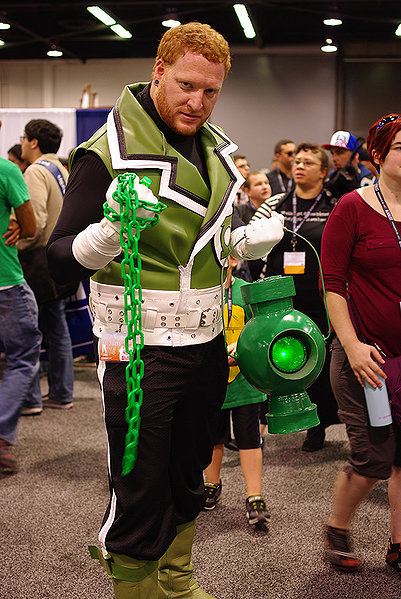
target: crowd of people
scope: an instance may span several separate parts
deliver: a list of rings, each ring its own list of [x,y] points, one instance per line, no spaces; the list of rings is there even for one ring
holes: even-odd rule
[[[110,498],[99,534],[100,548],[91,547],[91,554],[107,570],[117,599],[166,597],[207,598],[192,576],[191,552],[196,519],[202,508],[211,512],[222,498],[222,458],[225,445],[238,450],[245,481],[245,515],[250,526],[267,526],[271,517],[262,489],[262,445],[269,399],[247,382],[233,358],[237,339],[250,314],[241,297],[241,286],[272,276],[293,275],[296,289],[295,308],[310,316],[325,334],[329,325],[317,260],[305,237],[321,255],[332,331],[321,374],[307,391],[317,407],[320,424],[308,430],[301,449],[310,452],[322,450],[328,425],[345,423],[352,455],[336,481],[332,510],[325,529],[325,552],[335,568],[350,572],[361,566],[351,547],[350,528],[355,511],[377,481],[389,479],[391,526],[387,563],[401,574],[400,438],[399,419],[378,428],[369,423],[363,387],[381,388],[385,380],[395,410],[398,398],[401,315],[398,272],[401,247],[401,114],[393,113],[378,120],[370,129],[366,143],[348,131],[335,131],[329,142],[278,140],[268,169],[254,171],[228,135],[208,121],[231,65],[228,42],[208,25],[189,23],[169,30],[160,42],[150,82],[125,86],[106,124],[70,154],[70,175],[57,156],[62,134],[56,125],[42,118],[27,122],[20,144],[9,149],[9,160],[0,159],[1,243],[0,336],[7,364],[0,390],[0,467],[14,473],[18,467],[13,450],[19,416],[40,414],[44,407],[67,410],[73,407],[73,364],[71,342],[65,316],[65,299],[75,291],[78,281],[90,278],[95,343],[107,436]],[[140,420],[134,467],[122,476],[128,426],[126,358],[109,359],[108,339],[124,347],[129,324],[123,320],[125,279],[133,275],[122,256],[119,175],[131,172],[130,186],[147,219],[152,219],[160,201],[167,207],[157,224],[142,231],[138,250],[141,258],[140,295],[130,299],[141,309],[143,346],[135,339],[141,358]],[[39,383],[39,351],[42,342],[48,353],[48,393],[42,398]],[[228,265],[224,291],[221,285],[221,270]],[[359,160],[367,152],[370,169]]]
[[[3,471],[16,472],[19,468],[13,449],[19,417],[39,415],[45,408],[67,409],[73,407],[73,384],[74,380],[72,347],[65,311],[65,298],[75,291],[77,283],[73,282],[65,286],[57,285],[49,273],[46,256],[46,245],[60,213],[69,173],[56,156],[63,135],[59,127],[45,119],[34,119],[27,123],[20,143],[13,146],[8,153],[8,160],[1,159],[2,175],[2,251],[4,255],[2,283],[0,297],[2,301],[0,339],[7,366],[0,389],[0,464]],[[42,397],[40,386],[40,348],[47,351],[47,372],[48,392]],[[10,311],[10,301],[15,308]]]

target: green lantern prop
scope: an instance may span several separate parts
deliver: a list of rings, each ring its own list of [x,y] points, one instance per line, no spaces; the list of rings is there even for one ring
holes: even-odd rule
[[[307,429],[319,424],[316,405],[311,402],[305,389],[313,383],[321,371],[325,357],[325,343],[324,338],[317,326],[309,317],[293,308],[292,298],[296,293],[292,276],[275,276],[242,286],[241,290],[244,302],[250,306],[252,317],[246,324],[239,337],[235,357],[243,375],[253,386],[269,395],[268,429],[270,433],[289,433]]]

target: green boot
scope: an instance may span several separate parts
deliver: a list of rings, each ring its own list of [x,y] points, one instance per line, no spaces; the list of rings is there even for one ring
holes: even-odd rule
[[[96,547],[90,546],[89,548],[92,559],[98,559],[112,580],[116,599],[156,599],[158,590],[157,571],[158,561],[153,561],[137,560],[122,554],[108,553],[106,559],[103,555],[102,551]]]
[[[201,589],[192,576],[193,572],[193,567],[191,561],[191,553],[195,528],[195,519],[191,522],[177,526],[177,535],[167,551],[159,560],[159,582],[158,599],[215,599]]]

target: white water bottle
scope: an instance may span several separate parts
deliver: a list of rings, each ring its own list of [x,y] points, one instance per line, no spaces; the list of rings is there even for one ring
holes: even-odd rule
[[[392,423],[391,409],[390,407],[386,385],[385,380],[378,375],[382,385],[381,389],[378,385],[375,389],[365,381],[365,385],[364,389],[367,408],[370,424],[373,427],[385,426]]]

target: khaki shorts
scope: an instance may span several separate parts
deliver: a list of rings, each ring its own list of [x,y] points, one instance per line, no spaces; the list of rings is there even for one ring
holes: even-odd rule
[[[365,477],[376,478],[384,480],[390,477],[393,465],[401,468],[401,437],[400,432],[394,424],[381,427],[371,427],[369,423],[364,393],[363,389],[358,382],[350,366],[345,353],[337,337],[332,340],[331,350],[332,354],[330,374],[331,385],[339,407],[338,415],[341,422],[345,424],[351,447],[351,454],[349,462],[355,472]]]

